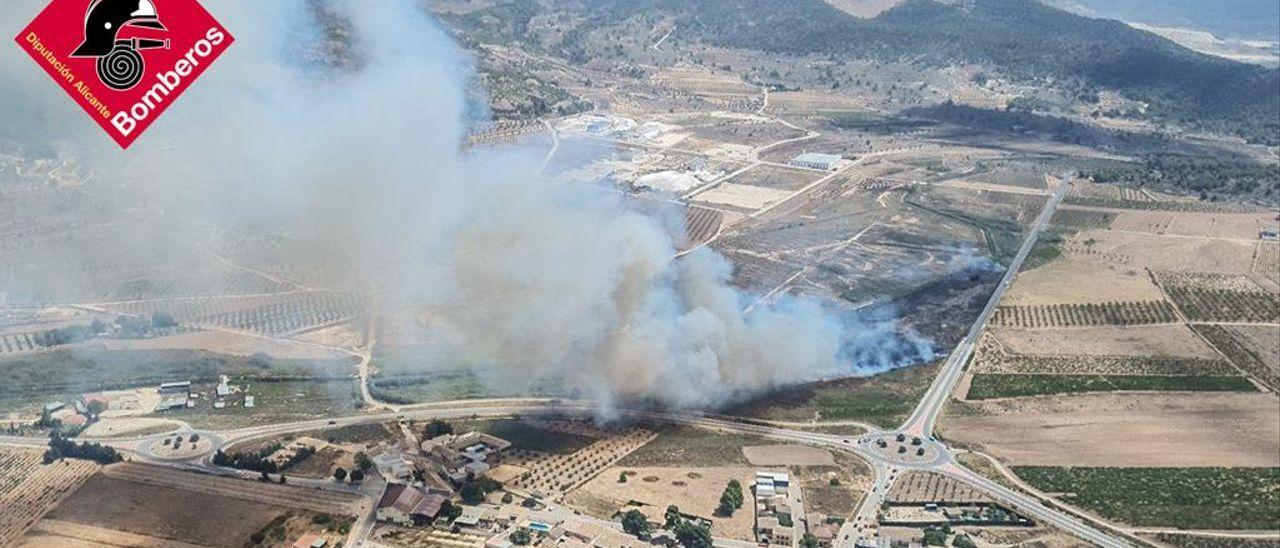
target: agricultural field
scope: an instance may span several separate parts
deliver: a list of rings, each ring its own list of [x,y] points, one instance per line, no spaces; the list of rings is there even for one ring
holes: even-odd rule
[[[282,293],[263,296],[236,296],[196,299],[138,301],[103,305],[102,308],[115,313],[143,317],[158,313],[167,315],[182,323],[197,326],[231,329],[266,335],[288,335],[327,326],[350,319],[363,312],[363,305],[355,294],[319,291]]]
[[[1190,327],[1179,324],[1141,326],[1033,329],[991,328],[987,335],[1007,353],[1021,355],[1078,356],[1179,357],[1209,359],[1221,359],[1215,350],[1198,337]]]
[[[10,546],[32,525],[97,472],[100,466],[89,461],[79,460],[65,460],[46,465],[42,465],[42,451],[33,449],[0,448],[0,546]]]
[[[1272,530],[1280,529],[1280,515],[1275,512],[1280,505],[1280,468],[1141,468],[1043,467],[1017,466],[1012,469],[1021,479],[1043,491],[1058,494],[1061,500],[1109,519],[1134,526],[1221,530],[1225,529]]]
[[[1157,391],[1168,392],[1256,392],[1257,388],[1248,379],[1238,376],[1157,376],[1131,375],[1063,375],[1041,374],[978,374],[973,376],[965,400],[978,400],[1032,396],[1048,394],[1066,394],[1096,392]]]
[[[1159,282],[1175,305],[1190,321],[1201,322],[1251,323],[1280,324],[1280,295],[1263,289],[1244,276],[1175,274],[1158,275]]]
[[[85,483],[63,504],[48,514],[24,542],[23,546],[54,546],[65,543],[136,544],[140,539],[152,544],[169,540],[200,546],[248,545],[252,534],[262,531],[285,538],[288,528],[281,527],[294,518],[318,530],[324,529],[315,523],[341,522],[358,509],[358,498],[354,495],[322,492],[300,488],[195,474],[140,465],[124,464],[114,466]],[[319,516],[328,516],[327,520],[313,519]]]
[[[895,481],[889,491],[887,498],[891,503],[910,504],[941,503],[988,503],[992,501],[989,497],[963,483],[933,472],[917,471],[908,471]]]
[[[1011,374],[1098,375],[1153,375],[1176,376],[1224,376],[1237,375],[1238,371],[1227,362],[1219,358],[1147,355],[1026,355],[1009,353],[1000,347],[993,335],[986,334],[980,342],[978,351],[970,367],[972,373]]]
[[[509,487],[558,499],[595,477],[615,462],[654,439],[655,433],[639,428],[633,428],[617,432],[612,432],[570,453],[549,453],[523,448],[512,451],[503,463],[526,471],[518,477],[507,483]]]
[[[982,450],[1009,465],[1151,467],[1280,467],[1280,455],[1275,450],[1280,434],[1280,414],[1276,413],[1276,397],[1269,393],[1202,392],[1194,393],[1098,393],[1004,399],[949,405],[940,422],[940,435],[950,443]]]
[[[1081,304],[1065,304],[1029,306],[999,306],[991,320],[992,326],[1029,328],[1080,327],[1114,325],[1120,326],[1173,323],[1177,319],[1175,311],[1169,303],[1162,301],[1150,301],[1146,302],[1112,302]]]
[[[1275,284],[1280,284],[1280,243],[1276,243],[1260,242],[1257,247],[1251,272],[1261,275]]]

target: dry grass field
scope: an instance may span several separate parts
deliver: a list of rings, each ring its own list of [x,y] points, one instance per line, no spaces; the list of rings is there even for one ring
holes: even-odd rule
[[[1068,256],[1021,274],[1000,303],[1007,306],[1026,305],[1088,304],[1111,302],[1147,302],[1163,300],[1163,295],[1144,270],[1120,265],[1099,264],[1081,257]]]
[[[1275,395],[1262,393],[1242,394],[1201,393],[1191,397],[1181,394],[1143,394],[1090,394],[1070,396],[1046,396],[967,404],[968,412],[951,411],[941,422],[943,436],[951,442],[980,447],[1006,464],[1056,466],[1187,467],[1222,466],[1255,467],[1280,467],[1280,454],[1276,450],[1276,440],[1280,439],[1280,416]]]
[[[1087,258],[1091,257],[1110,263],[1117,263],[1132,268],[1146,268],[1157,271],[1190,272],[1204,272],[1230,274],[1248,273],[1252,269],[1255,241],[1215,239],[1200,237],[1171,236],[1143,233],[1100,230],[1088,230],[1080,233],[1074,240],[1082,245],[1068,248],[1068,253]]]
[[[755,468],[735,467],[629,467],[615,466],[608,469],[579,489],[585,494],[572,493],[566,500],[570,505],[576,501],[593,500],[593,505],[602,508],[611,506],[616,510],[633,500],[644,504],[638,509],[646,514],[651,521],[663,522],[663,513],[668,505],[677,504],[682,512],[713,520],[712,533],[717,536],[741,540],[752,540],[753,519],[749,501],[730,518],[718,517],[714,515],[721,494],[730,479],[735,479],[748,488],[754,480]],[[624,484],[618,481],[622,474],[626,474],[627,480]],[[600,501],[612,503],[602,505]]]

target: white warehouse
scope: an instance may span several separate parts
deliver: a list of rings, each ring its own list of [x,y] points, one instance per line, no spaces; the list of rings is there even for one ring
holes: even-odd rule
[[[843,159],[841,156],[837,155],[814,153],[804,153],[794,158],[790,161],[790,165],[798,167],[828,171],[835,170]]]

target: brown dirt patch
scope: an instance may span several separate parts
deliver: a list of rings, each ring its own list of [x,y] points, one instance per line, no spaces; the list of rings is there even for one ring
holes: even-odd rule
[[[806,465],[819,466],[825,465],[830,466],[836,464],[830,452],[826,450],[812,447],[792,445],[770,445],[768,446],[756,446],[742,447],[743,454],[751,464],[758,466],[802,466]]]
[[[1019,329],[998,328],[989,330],[1008,353],[1029,355],[1145,356],[1164,356],[1218,359],[1219,355],[1184,325],[1157,325],[1147,326],[1025,330]]]
[[[243,544],[251,535],[288,510],[284,507],[227,498],[222,496],[144,484],[99,475],[89,480],[68,501],[49,514],[50,519],[122,531],[139,535],[165,538],[209,546],[230,546]]]
[[[1193,397],[1174,394],[1088,394],[1068,396],[1052,396],[988,402],[971,406],[974,412],[944,417],[943,434],[950,442],[977,446],[1011,465],[1173,467],[1217,466],[1280,467],[1280,453],[1275,452],[1280,439],[1280,403],[1274,394],[1197,394]]]

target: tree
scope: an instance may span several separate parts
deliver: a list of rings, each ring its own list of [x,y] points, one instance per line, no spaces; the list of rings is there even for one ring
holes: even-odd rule
[[[744,496],[741,484],[735,479],[731,479],[728,483],[725,492],[729,497],[729,499],[735,509],[737,508],[741,508],[744,502]]]
[[[708,528],[688,521],[685,521],[678,524],[673,531],[680,544],[685,548],[713,548],[713,540]]]
[[[261,472],[260,476],[259,481],[264,482],[269,482],[272,480],[271,479],[268,472],[264,470],[264,471]]]
[[[957,535],[952,542],[952,546],[959,548],[977,548],[976,544],[966,535]]]
[[[945,546],[947,537],[948,536],[947,532],[939,528],[928,527],[924,529],[923,536],[924,544],[930,546]]]
[[[818,540],[813,534],[809,533],[805,533],[802,538],[799,545],[803,548],[818,548],[819,545]]]
[[[664,514],[664,525],[666,529],[673,530],[683,521],[679,508],[674,505],[669,505]]]
[[[369,457],[362,451],[356,453],[354,457],[354,462],[359,470],[368,470],[373,467],[373,463]]]
[[[720,517],[731,517],[735,509],[732,501],[728,492],[726,490],[719,499],[719,503],[715,511],[715,514]]]
[[[451,424],[439,419],[433,419],[427,424],[425,431],[425,437],[428,439],[434,438],[442,435],[451,434],[455,431]]]
[[[352,483],[356,483],[361,482],[365,479],[365,473],[361,470],[357,469],[350,472],[349,478]]]
[[[87,406],[88,413],[90,417],[97,417],[103,412],[107,410],[107,405],[103,402],[95,399],[95,400],[88,402]]]
[[[513,544],[522,546],[530,544],[532,540],[532,538],[528,530],[521,528],[513,532],[509,537],[509,539]]]
[[[468,482],[463,485],[459,491],[459,494],[463,501],[469,504],[478,504],[484,501],[485,492],[479,484],[475,482]]]
[[[643,513],[637,510],[633,509],[623,514],[621,521],[624,531],[636,537],[643,538],[650,532],[651,527]]]
[[[334,479],[339,482],[343,482],[347,478],[348,472],[343,467],[339,467],[334,470],[333,475]]]
[[[627,476],[625,472],[623,472],[619,474],[618,483],[626,483],[627,481]]]

